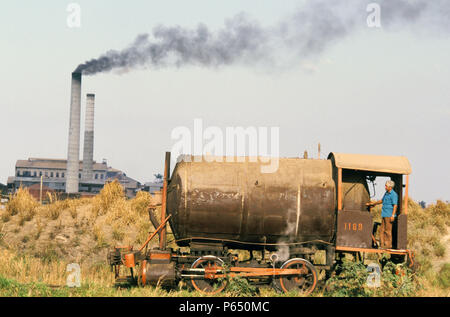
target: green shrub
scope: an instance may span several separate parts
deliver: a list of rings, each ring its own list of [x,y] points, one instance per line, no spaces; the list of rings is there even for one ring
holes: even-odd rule
[[[368,275],[368,272],[364,264],[344,259],[342,263],[337,265],[335,275],[328,279],[325,285],[325,295],[335,297],[363,297],[370,296],[370,291],[366,291],[366,283]]]
[[[450,263],[445,263],[441,268],[438,274],[437,279],[438,282],[441,287],[445,289],[450,288]]]
[[[414,296],[415,292],[421,286],[414,280],[414,276],[411,270],[407,268],[405,264],[395,264],[389,261],[383,268],[381,279],[381,287],[377,289],[374,295],[379,296],[388,296],[397,297]]]
[[[377,296],[390,297],[413,296],[415,292],[420,286],[413,277],[413,273],[403,264],[398,264],[388,261],[383,268],[380,278],[380,286],[376,288],[368,287],[367,280],[369,274],[365,265],[360,262],[353,262],[346,259],[342,264],[338,265],[335,275],[326,281],[324,295],[335,297],[362,297]]]
[[[235,276],[236,277],[231,277],[227,278],[227,286],[225,290],[228,296],[253,296],[257,295],[259,291],[257,287],[250,284],[248,280],[247,279],[243,277]]]

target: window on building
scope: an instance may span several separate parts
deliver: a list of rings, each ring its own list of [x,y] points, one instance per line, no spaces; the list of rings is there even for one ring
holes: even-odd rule
[[[98,174],[95,174],[95,179],[98,179]]]
[[[104,177],[103,173],[102,175],[101,173],[100,178],[103,179]]]
[[[56,172],[56,178],[59,178],[59,172]]]
[[[20,171],[18,169],[17,174],[17,176],[20,176]]]
[[[40,171],[39,174],[40,178],[42,175],[42,171]]]
[[[52,171],[50,174],[50,177],[54,177],[54,173]]]
[[[65,173],[62,173],[61,176],[63,179],[65,177]]]
[[[33,173],[33,177],[36,177],[37,176],[37,172],[35,170]]]
[[[79,173],[78,177],[79,175],[79,179],[81,179],[81,173]]]
[[[48,177],[48,172],[45,172],[45,177]]]

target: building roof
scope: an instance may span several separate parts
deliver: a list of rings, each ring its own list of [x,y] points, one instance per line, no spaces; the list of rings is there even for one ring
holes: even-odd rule
[[[129,177],[122,173],[118,173],[118,174],[112,177],[109,177],[105,180],[108,181],[112,181],[116,179],[117,180],[126,188],[135,188],[136,186],[140,186],[140,182],[136,180]]]
[[[163,186],[163,182],[145,182],[144,185],[145,186],[161,187]]]
[[[27,160],[17,160],[16,164],[16,168],[34,168],[55,169],[61,169],[66,170],[67,160],[63,159],[36,158],[30,158]],[[107,165],[102,163],[96,163],[94,160],[93,169],[95,171],[107,171],[108,169]],[[82,170],[83,164],[81,160],[79,169]]]
[[[339,168],[359,170],[372,171],[386,173],[409,175],[412,171],[409,161],[405,156],[391,156],[373,155],[357,154],[337,153],[333,152],[329,154],[328,158],[334,158],[335,165]]]
[[[41,186],[39,183],[38,183],[27,187],[28,190],[40,190]],[[46,185],[42,185],[42,190],[45,191],[54,191],[54,190],[47,186]]]

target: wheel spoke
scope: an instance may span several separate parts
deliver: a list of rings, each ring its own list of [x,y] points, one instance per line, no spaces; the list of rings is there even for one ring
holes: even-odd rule
[[[226,285],[226,281],[220,281],[216,278],[212,278],[196,279],[192,278],[191,282],[194,288],[199,291],[204,293],[211,294],[217,293],[223,290]],[[191,267],[194,268],[213,269],[218,270],[222,268],[223,262],[219,258],[213,257],[204,257],[197,259]]]
[[[298,258],[289,260],[283,264],[281,268],[288,269],[298,269],[305,272],[297,275],[280,277],[280,284],[283,291],[288,292],[293,290],[297,290],[302,293],[307,294],[311,293],[314,289],[317,281],[317,274],[313,265],[309,262],[303,259]]]

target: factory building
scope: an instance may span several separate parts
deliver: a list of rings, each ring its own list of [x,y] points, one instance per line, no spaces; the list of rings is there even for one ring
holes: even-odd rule
[[[43,185],[57,192],[64,192],[66,188],[67,172],[67,160],[59,159],[37,158],[30,158],[27,160],[17,160],[15,168],[15,175],[8,178],[8,187],[12,192],[21,187],[29,187],[41,183],[41,175]],[[141,185],[139,182],[127,176],[122,171],[107,166],[105,159],[101,164],[94,161],[91,165],[92,174],[90,178],[83,177],[83,162],[79,161],[79,168],[78,177],[79,179],[77,192],[87,194],[96,194],[102,189],[105,183],[116,179],[121,183],[125,190],[127,197],[134,197],[137,190]]]
[[[27,160],[17,160],[15,168],[15,175],[8,178],[7,186],[10,193],[21,187],[31,187],[30,190],[36,188],[37,183],[41,189],[41,176],[42,178],[42,186],[46,187],[48,191],[64,192],[68,194],[92,195],[98,193],[107,182],[117,180],[124,188],[126,195],[130,198],[135,196],[137,191],[141,189],[141,184],[121,171],[107,166],[105,159],[102,163],[98,163],[93,160],[94,148],[94,128],[95,94],[90,93],[86,94],[86,106],[83,157],[80,161],[80,132],[81,110],[81,83],[82,77],[81,73],[72,73],[71,82],[70,112],[69,125],[68,151],[67,159],[31,158]]]

